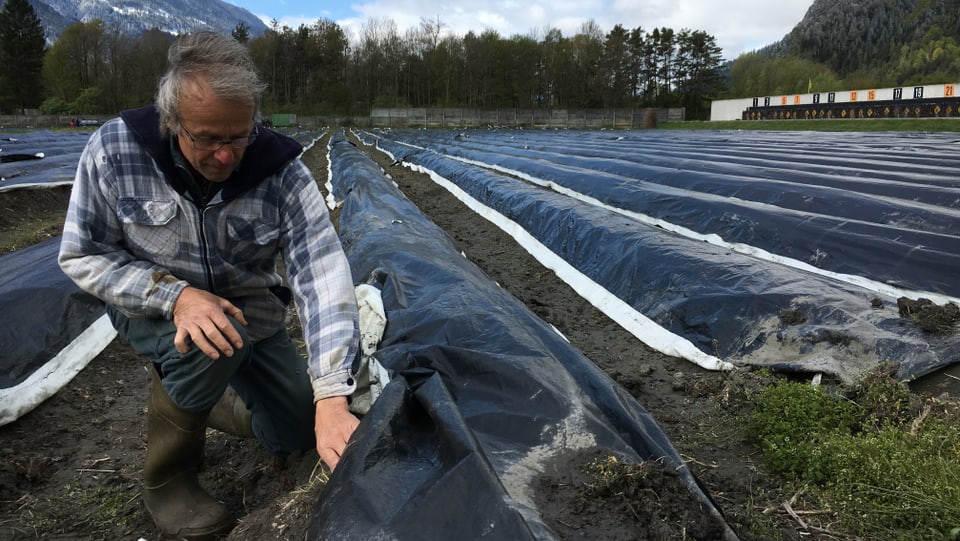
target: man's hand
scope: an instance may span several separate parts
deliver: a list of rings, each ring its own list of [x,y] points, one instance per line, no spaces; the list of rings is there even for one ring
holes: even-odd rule
[[[188,286],[180,294],[174,306],[173,315],[173,322],[177,329],[174,344],[179,353],[187,353],[190,348],[188,339],[210,358],[216,360],[222,354],[228,357],[232,356],[235,348],[241,348],[243,344],[241,337],[228,319],[228,315],[234,318],[242,325],[247,326],[246,321],[241,310],[227,300],[206,291]]]
[[[349,439],[359,424],[359,420],[349,411],[346,397],[338,396],[317,401],[315,405],[315,433],[318,453],[321,459],[330,467],[331,471],[336,467]]]

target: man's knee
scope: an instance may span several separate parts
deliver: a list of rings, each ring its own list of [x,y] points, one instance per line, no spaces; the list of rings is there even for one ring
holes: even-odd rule
[[[229,319],[243,340],[243,346],[235,349],[231,355],[222,355],[217,359],[211,358],[193,345],[187,353],[170,355],[160,362],[160,367],[164,385],[171,397],[184,408],[194,410],[203,410],[211,408],[218,401],[236,373],[249,364],[253,350],[252,343],[244,327],[230,317]]]
[[[110,306],[108,313],[113,324],[120,336],[140,354],[148,358],[158,370],[164,388],[169,396],[179,407],[192,411],[201,411],[211,408],[218,400],[234,375],[250,362],[253,346],[245,327],[231,317],[227,317],[242,340],[242,347],[236,348],[230,357],[224,355],[214,361],[192,344],[187,353],[180,353],[173,344],[177,329],[171,321],[159,318],[129,318]]]

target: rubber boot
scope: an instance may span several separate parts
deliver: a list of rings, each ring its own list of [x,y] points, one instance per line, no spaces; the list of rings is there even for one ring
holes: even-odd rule
[[[251,422],[252,414],[232,387],[227,387],[222,397],[214,406],[209,415],[207,426],[223,432],[244,438],[254,438]]]
[[[143,499],[147,509],[161,533],[161,539],[189,540],[193,541],[218,539],[224,536],[233,528],[235,521],[225,506],[200,487],[197,474],[203,455],[208,412],[192,412],[181,409],[174,404],[165,391],[155,370],[151,369],[152,380],[147,418],[147,453],[143,475],[144,482]]]

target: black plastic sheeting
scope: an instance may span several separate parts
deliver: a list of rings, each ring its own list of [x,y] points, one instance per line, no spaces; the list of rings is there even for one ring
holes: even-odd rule
[[[737,132],[592,132],[412,131],[387,132],[386,139],[428,148],[437,153],[499,166],[562,186],[615,207],[665,220],[703,234],[716,234],[728,242],[743,243],[829,271],[866,277],[907,289],[960,297],[960,282],[955,276],[960,263],[960,148],[955,134],[860,134]],[[400,159],[412,150],[395,148]]]
[[[572,450],[602,448],[631,462],[661,458],[668,468],[675,467],[695,498],[724,524],[718,511],[652,417],[634,398],[571,346],[567,341],[461,255],[451,239],[401,194],[370,159],[336,133],[331,142],[331,179],[337,200],[345,200],[339,220],[340,234],[357,283],[370,283],[381,289],[388,322],[376,358],[390,371],[392,379],[358,429],[314,509],[307,539],[551,539],[555,535],[543,522],[533,500],[531,483],[549,460]]]
[[[60,269],[56,262],[60,240],[60,236],[0,257],[0,325],[0,390],[16,387],[56,355],[105,313],[104,304],[94,297],[81,291]]]
[[[456,184],[478,201],[514,221],[581,272],[666,329],[691,341],[702,351],[736,363],[761,365],[784,371],[826,373],[851,382],[881,364],[896,363],[900,379],[923,375],[960,360],[960,337],[928,335],[900,317],[894,297],[678,235],[636,221],[611,210],[528,184],[439,153],[451,150],[448,144],[430,143],[430,149],[418,149],[392,140],[409,138],[420,145],[443,134],[432,132],[389,132],[376,143],[400,161],[426,169]],[[611,180],[608,174],[544,162],[548,152],[538,150],[537,157],[504,158],[511,136],[525,141],[513,153],[529,152],[533,143],[558,149],[552,160],[584,152],[602,152],[595,132],[542,134],[483,132],[449,135],[457,155],[481,157],[455,141],[489,139],[487,147],[500,141],[496,155],[488,149],[482,157],[562,183],[572,183],[597,198],[626,206],[650,190],[655,205],[645,211],[667,206],[670,220],[697,219],[703,224],[729,215],[728,200],[743,193],[667,195],[661,187],[644,181],[639,191],[625,179]],[[810,250],[821,249],[843,227],[826,225],[827,218],[778,221],[791,214],[764,202],[768,218],[742,219],[753,224],[747,228],[726,228],[722,234],[741,240],[733,231],[753,232],[749,240],[756,241],[764,231],[792,246],[803,245]],[[904,257],[887,263],[887,270],[896,267],[898,284],[918,280],[954,291],[960,250],[946,251],[957,244],[958,236],[938,233],[944,251],[928,252],[930,263],[903,259],[926,249],[922,247],[903,247]],[[870,247],[875,238],[864,234],[843,237],[844,250],[858,255],[874,253]],[[709,147],[700,135],[682,134],[683,148],[699,141],[701,156],[722,152],[738,155],[743,151]],[[943,186],[941,215],[952,213],[955,188]],[[787,311],[800,314],[804,322],[787,325],[780,317]],[[710,175],[689,173],[692,182],[715,185]],[[960,183],[944,171],[936,178],[940,184]],[[767,144],[784,152],[783,142],[772,141]],[[943,220],[938,227],[946,230],[952,225]],[[608,147],[616,143],[612,138],[604,143]],[[589,140],[578,144],[577,135]],[[645,148],[634,140],[633,148]],[[879,299],[882,309],[872,306]]]
[[[81,291],[60,269],[57,263],[60,236],[47,241],[0,256],[0,364],[0,425],[12,422],[57,392],[79,372],[109,341],[113,331],[101,325],[91,328],[105,313],[104,305],[97,299]],[[0,208],[8,193],[27,192],[72,184],[81,152],[90,135],[89,131],[0,131]],[[8,215],[4,221],[19,219]]]
[[[46,185],[72,184],[81,152],[90,135],[89,131],[70,131],[60,132],[45,130],[26,132],[0,131],[0,192],[10,189],[39,184]]]
[[[92,132],[88,130],[64,131],[41,130],[24,132],[0,130],[0,191],[32,185],[45,185],[72,184],[81,153]],[[295,139],[303,145],[309,145],[323,134],[316,130],[294,130],[276,130]]]

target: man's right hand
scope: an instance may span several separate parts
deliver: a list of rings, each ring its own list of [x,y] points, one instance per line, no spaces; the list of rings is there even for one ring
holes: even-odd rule
[[[188,286],[182,291],[174,305],[173,322],[178,331],[173,341],[176,348],[182,355],[190,351],[190,341],[205,354],[216,361],[222,353],[228,357],[232,356],[235,348],[241,348],[243,344],[241,337],[226,316],[234,317],[242,326],[248,325],[241,310],[227,300],[204,290]]]

